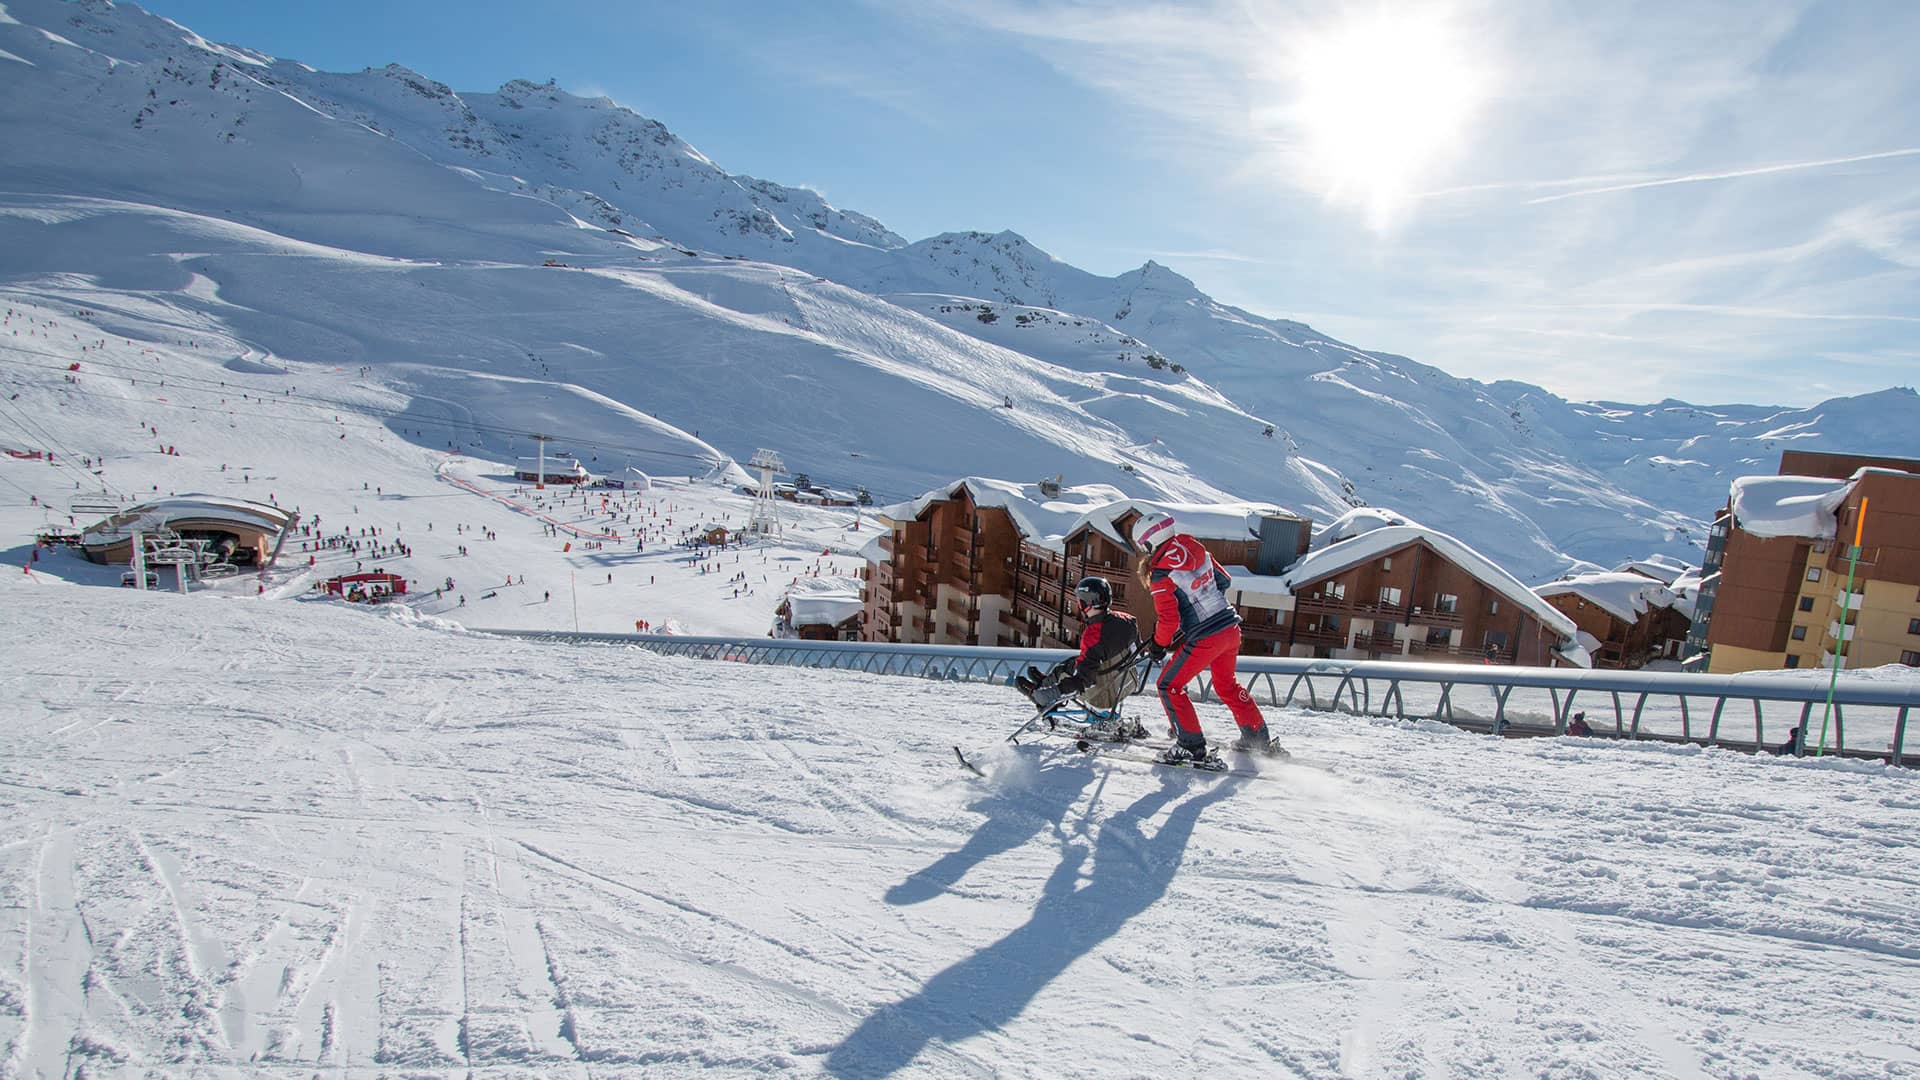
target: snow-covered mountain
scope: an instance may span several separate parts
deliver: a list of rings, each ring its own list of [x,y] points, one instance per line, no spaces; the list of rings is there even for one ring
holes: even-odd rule
[[[7,0],[0,25],[0,287],[41,303],[94,311],[93,326],[131,340],[189,333],[230,341],[266,367],[359,367],[408,402],[392,429],[436,448],[449,441],[509,454],[512,433],[551,427],[609,453],[652,454],[647,467],[694,461],[707,451],[660,434],[674,429],[741,459],[767,444],[815,479],[903,498],[960,473],[1111,483],[1140,496],[1268,499],[1327,520],[1355,503],[1387,504],[1464,538],[1530,581],[1552,576],[1574,559],[1605,563],[1658,551],[1690,558],[1732,475],[1773,469],[1781,447],[1910,453],[1920,402],[1911,389],[1830,401],[1812,409],[1570,402],[1525,383],[1480,383],[1215,302],[1184,277],[1155,263],[1109,278],[1064,264],[1015,233],[956,232],[913,243],[808,191],[728,173],[661,125],[607,100],[517,80],[490,94],[464,94],[398,65],[343,75],[205,40],[167,20],[103,0]]]

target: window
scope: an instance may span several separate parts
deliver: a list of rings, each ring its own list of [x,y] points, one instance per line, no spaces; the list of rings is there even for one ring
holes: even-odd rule
[[[1818,540],[1813,545],[1812,549],[1815,554],[1825,554],[1828,549],[1828,543],[1824,540]]]
[[[1382,559],[1381,567],[1383,571],[1391,571],[1392,567],[1392,558],[1389,556]]]
[[[1800,667],[1801,657],[1795,654],[1787,654],[1785,666],[1790,669]]]
[[[1909,634],[1920,634],[1920,618],[1914,618],[1909,620],[1908,631]]]
[[[1426,645],[1449,645],[1451,641],[1451,631],[1445,628],[1428,628],[1426,635]]]
[[[1817,582],[1821,580],[1821,567],[1809,567],[1806,574],[1806,580],[1810,582]]]
[[[1437,613],[1452,614],[1458,612],[1458,596],[1451,594],[1439,594],[1436,598],[1434,609]]]
[[[1900,663],[1909,666],[1920,666],[1920,651],[1902,651],[1901,656]]]
[[[1397,607],[1401,602],[1401,589],[1394,587],[1381,587],[1380,592],[1380,601],[1382,605]]]
[[[1792,628],[1791,635],[1791,639],[1797,641],[1805,641],[1807,634],[1807,627],[1802,625],[1797,625]]]
[[[1810,596],[1801,596],[1799,600],[1799,610],[1803,612],[1811,612],[1814,608],[1814,598]]]
[[[1329,582],[1325,587],[1325,598],[1332,601],[1341,601],[1345,599],[1346,591],[1344,584],[1339,582]]]
[[[1499,602],[1496,598],[1495,600],[1490,601],[1489,614],[1499,614]]]

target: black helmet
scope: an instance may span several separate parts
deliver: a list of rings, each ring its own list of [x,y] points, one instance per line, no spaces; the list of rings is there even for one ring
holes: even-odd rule
[[[1075,595],[1083,609],[1096,607],[1106,609],[1111,607],[1113,592],[1111,584],[1104,577],[1088,576],[1080,580],[1075,587]]]

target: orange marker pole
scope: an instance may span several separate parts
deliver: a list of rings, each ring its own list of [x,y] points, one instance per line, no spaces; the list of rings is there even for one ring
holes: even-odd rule
[[[1846,585],[1846,590],[1843,594],[1839,637],[1835,644],[1835,652],[1826,704],[1823,714],[1821,735],[1816,756],[1824,756],[1829,718],[1832,712],[1838,674],[1846,648],[1850,604],[1857,563],[1861,550],[1863,531],[1869,500],[1863,496],[1856,524],[1856,532],[1849,556],[1849,572]],[[1801,739],[1804,744],[1804,732]]]

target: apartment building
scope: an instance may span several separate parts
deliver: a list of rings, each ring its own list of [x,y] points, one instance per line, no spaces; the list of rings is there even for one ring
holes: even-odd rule
[[[1054,481],[1026,485],[971,476],[906,503],[881,508],[875,513],[886,531],[867,549],[862,640],[1076,648],[1081,624],[1072,589],[1082,577],[1096,573],[1113,583],[1117,608],[1135,614],[1146,633],[1153,628],[1153,608],[1135,575],[1135,556],[1125,538],[1134,520],[1147,509],[1167,509],[1180,517],[1182,527],[1211,547],[1240,560],[1278,559],[1258,552],[1285,547],[1289,557],[1304,544],[1311,523],[1266,504],[1191,505],[1138,502],[1108,485],[1066,487]]]
[[[1081,628],[1072,587],[1090,573],[1106,577],[1114,586],[1116,607],[1135,616],[1144,635],[1153,633],[1156,613],[1137,574],[1138,558],[1127,539],[1133,522],[1148,509],[1168,509],[1235,579],[1229,596],[1243,615],[1243,651],[1249,654],[1538,664],[1582,662],[1574,624],[1501,569],[1453,537],[1374,509],[1355,510],[1328,527],[1314,551],[1311,520],[1267,504],[1181,505],[1124,499],[1110,487],[1069,488],[969,479],[879,512],[890,531],[870,547],[863,640],[1071,648]]]
[[[1920,461],[1792,451],[1783,454],[1779,475],[1737,478],[1710,537],[1699,608],[1690,640],[1691,666],[1715,673],[1780,668],[1845,667],[1859,668],[1895,664],[1920,665]],[[1861,544],[1851,586],[1847,583],[1855,534]]]

